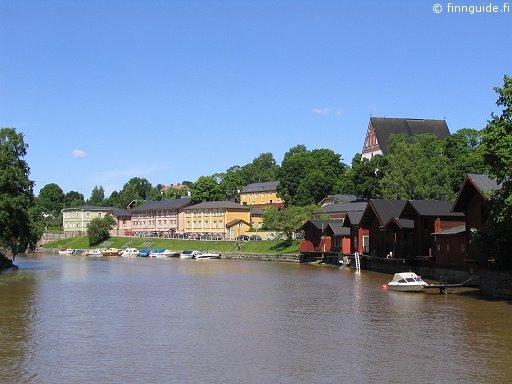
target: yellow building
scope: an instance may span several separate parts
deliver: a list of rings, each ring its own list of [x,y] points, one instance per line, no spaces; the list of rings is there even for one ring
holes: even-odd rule
[[[234,240],[240,235],[249,231],[250,227],[250,208],[228,201],[214,201],[210,202],[205,202],[184,208],[185,218],[185,232],[191,235],[214,235],[223,239]]]
[[[246,206],[258,207],[273,206],[279,208],[284,205],[284,200],[277,196],[277,186],[279,185],[279,181],[272,181],[270,182],[252,183],[244,187],[240,193],[240,204]]]

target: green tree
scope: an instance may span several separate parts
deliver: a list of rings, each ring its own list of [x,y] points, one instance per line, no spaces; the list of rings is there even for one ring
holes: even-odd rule
[[[242,173],[242,168],[238,166],[232,166],[224,173],[219,175],[220,177],[219,185],[225,197],[225,200],[233,201],[238,203],[240,200],[240,192],[246,184],[244,177]]]
[[[390,199],[398,199],[433,200],[438,199],[442,192],[449,199],[453,199],[456,195],[452,190],[449,169],[449,158],[442,153],[442,141],[430,134],[423,134],[410,137],[403,135],[392,135],[390,139],[390,146],[389,153],[386,157],[388,164],[387,170],[381,181],[381,186],[383,198]]]
[[[40,208],[42,212],[46,214],[50,214],[55,217],[58,217],[60,214],[62,209],[65,208],[65,195],[62,189],[55,183],[51,183],[42,187],[36,200],[37,204]]]
[[[250,163],[244,166],[240,170],[244,185],[252,183],[262,182],[275,181],[279,167],[272,153],[268,152],[261,154],[257,157]]]
[[[40,218],[35,207],[35,198],[33,192],[34,182],[29,179],[30,170],[28,164],[22,159],[26,156],[28,146],[24,141],[23,133],[17,133],[14,128],[0,128],[0,245],[11,250],[14,259],[19,250],[25,248],[34,249],[42,233],[41,227],[38,221]]]
[[[353,191],[356,196],[369,199],[372,198],[377,199],[382,197],[381,181],[386,172],[388,166],[388,162],[385,156],[379,155],[374,156],[370,159],[362,159],[362,155],[358,153],[354,157],[352,161],[352,167],[349,172],[353,185]]]
[[[193,185],[191,191],[191,201],[196,204],[205,201],[221,201],[225,199],[220,186],[217,182],[214,176],[201,176]]]
[[[104,188],[100,185],[101,186],[95,186],[92,191],[91,196],[86,203],[93,206],[104,206],[105,194]]]
[[[65,194],[64,200],[64,204],[66,208],[69,208],[81,206],[85,204],[85,200],[83,194],[80,193],[75,191],[70,191]]]
[[[278,173],[278,179],[280,182],[278,189],[279,195],[285,200],[287,204],[300,206],[318,203],[322,199],[329,194],[341,192],[336,188],[343,184],[343,177],[347,171],[347,167],[342,161],[341,155],[337,154],[329,149],[317,149],[309,151],[303,146],[298,146],[289,150],[285,155]]]
[[[116,223],[115,219],[111,215],[107,215],[102,218],[93,218],[87,226],[87,232],[90,246],[95,246],[106,240],[110,239],[110,230],[115,227]]]
[[[288,242],[289,242],[293,239],[293,235],[302,224],[309,219],[313,214],[319,210],[318,206],[314,205],[302,206],[295,206],[289,205],[289,206],[279,209],[271,207],[265,209],[263,215],[263,224],[264,228],[277,231],[285,235]]]
[[[148,180],[144,178],[134,177],[129,180],[123,187],[123,188],[119,194],[119,198],[117,206],[119,208],[126,208],[130,202],[134,200],[138,201],[142,201],[147,199],[152,189],[152,185]]]
[[[444,139],[443,147],[445,155],[450,159],[449,167],[452,189],[455,194],[459,189],[467,174],[472,173],[488,173],[487,168],[484,162],[484,147],[482,144],[482,132],[477,130],[468,128],[463,128]]]
[[[498,95],[497,105],[503,107],[501,115],[491,114],[491,119],[483,130],[482,135],[484,147],[484,160],[489,169],[489,174],[496,178],[497,182],[502,184],[501,189],[490,197],[489,205],[491,209],[488,225],[489,232],[481,234],[486,239],[484,252],[495,257],[498,265],[505,268],[512,268],[512,257],[510,257],[510,249],[512,249],[512,78],[505,74],[503,87],[494,87],[495,91]]]

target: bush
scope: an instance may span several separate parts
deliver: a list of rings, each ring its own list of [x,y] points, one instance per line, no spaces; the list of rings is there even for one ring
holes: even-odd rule
[[[103,218],[95,218],[88,224],[87,229],[89,240],[89,246],[95,246],[109,239],[110,235],[109,231],[115,226],[115,221],[112,216],[108,215]]]

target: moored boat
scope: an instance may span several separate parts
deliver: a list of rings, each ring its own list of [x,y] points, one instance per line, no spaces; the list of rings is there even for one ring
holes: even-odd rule
[[[149,249],[143,249],[139,251],[139,257],[149,257],[149,256],[151,252],[151,250]]]
[[[195,259],[198,260],[221,259],[221,255],[218,253],[205,251],[203,252],[199,252],[199,254],[195,255]]]
[[[119,256],[119,249],[115,248],[109,248],[102,252],[103,256]]]
[[[414,292],[421,291],[424,287],[430,285],[421,279],[422,278],[413,272],[402,272],[400,273],[395,273],[392,281],[389,282],[385,285],[391,290],[406,292]]]
[[[59,251],[58,249],[58,254],[61,255],[69,255],[73,254],[75,250],[73,249],[60,249]]]
[[[189,250],[185,250],[180,254],[180,258],[183,259],[194,259],[199,253],[200,255],[200,251]]]
[[[102,257],[103,255],[102,250],[98,249],[87,249],[89,250],[85,250],[82,254],[83,256],[98,257]]]
[[[172,251],[168,249],[160,248],[158,249],[156,249],[149,254],[149,257],[164,258],[172,257],[180,253],[173,251]]]
[[[127,258],[138,257],[139,255],[139,250],[135,248],[127,248],[123,250],[120,253],[121,256]]]

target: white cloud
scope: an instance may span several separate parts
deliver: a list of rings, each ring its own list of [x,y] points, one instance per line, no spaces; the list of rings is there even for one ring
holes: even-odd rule
[[[84,151],[80,149],[74,149],[72,152],[72,156],[75,158],[83,158],[87,156],[87,153]]]
[[[326,115],[338,115],[338,116],[342,114],[342,109],[340,108],[323,107],[319,108],[314,108],[313,111],[315,114]]]

